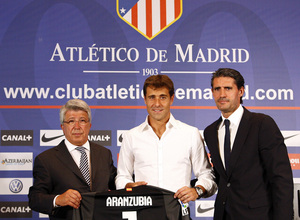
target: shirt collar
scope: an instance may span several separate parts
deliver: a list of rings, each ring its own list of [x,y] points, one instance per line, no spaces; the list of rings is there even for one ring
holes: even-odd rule
[[[170,116],[169,120],[166,125],[167,128],[176,127],[178,127],[178,125],[177,121],[173,116],[171,113]],[[144,131],[152,127],[150,125],[149,123],[148,116],[147,116],[145,121],[141,127],[141,131]]]
[[[230,122],[230,124],[234,124],[234,125],[238,126],[242,117],[244,110],[242,106],[243,105],[239,105],[239,107],[227,118]],[[224,115],[221,115],[222,119],[222,124],[221,122],[220,129],[223,125],[224,127],[224,120],[227,119],[222,116]]]
[[[66,139],[65,140],[65,144],[69,151],[70,152],[74,150],[76,150],[74,149],[79,146],[74,145],[71,143]],[[88,140],[86,143],[81,146],[83,147],[87,150],[90,151],[90,145]]]

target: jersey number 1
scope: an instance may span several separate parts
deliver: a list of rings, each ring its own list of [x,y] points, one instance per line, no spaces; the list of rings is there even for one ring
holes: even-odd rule
[[[122,219],[133,220],[137,220],[137,212],[135,211],[125,211],[123,212],[122,213]]]

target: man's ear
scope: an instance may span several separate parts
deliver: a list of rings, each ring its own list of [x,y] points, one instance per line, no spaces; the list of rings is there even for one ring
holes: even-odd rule
[[[241,87],[239,90],[240,97],[242,97],[245,91],[244,87]]]
[[[173,103],[175,95],[173,94],[170,99],[171,99],[171,106]]]

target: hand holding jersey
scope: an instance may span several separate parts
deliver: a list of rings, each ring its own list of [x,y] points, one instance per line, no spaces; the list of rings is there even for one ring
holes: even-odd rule
[[[191,201],[195,201],[195,200],[200,198],[201,197],[205,194],[205,189],[201,186],[196,186],[202,189],[201,195],[196,189],[197,188],[193,188],[185,186],[181,188],[174,194],[174,198],[176,198],[180,199],[183,203],[187,203]],[[138,181],[140,182],[128,183],[127,183],[125,188],[130,188],[139,186],[143,185],[147,185],[147,182],[143,181]]]
[[[81,194],[76,190],[70,189],[65,192],[57,197],[55,201],[56,205],[59,206],[70,206],[74,208],[79,208],[81,199],[82,199]]]
[[[139,186],[143,185],[147,185],[147,182],[143,181],[137,181],[139,182],[127,183],[125,187],[126,188],[130,188]]]
[[[174,198],[176,198],[180,199],[183,203],[187,203],[191,201],[195,201],[196,199],[200,199],[205,193],[206,192],[204,188],[202,186],[198,185],[197,188],[193,188],[185,186],[181,188],[174,194]],[[198,192],[197,190],[198,186],[202,191],[203,192]]]

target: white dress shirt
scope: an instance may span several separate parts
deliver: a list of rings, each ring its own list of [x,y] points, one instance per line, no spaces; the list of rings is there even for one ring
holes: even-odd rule
[[[74,160],[78,167],[80,166],[80,161],[81,155],[80,151],[76,150],[76,146],[77,148],[78,146],[71,144],[66,138],[65,140],[65,144],[67,148]],[[88,140],[84,145],[81,146],[85,148],[86,155],[87,153],[89,168],[90,166],[90,145]]]
[[[166,129],[160,139],[159,139],[148,122],[148,116],[145,122],[129,131],[124,133],[122,144],[120,151],[118,165],[118,173],[116,179],[116,185],[117,189],[123,189],[128,182],[133,183],[133,173],[135,176],[135,182],[141,181],[145,181],[150,185],[160,187],[175,192],[184,186],[190,187],[190,182],[193,171],[196,178],[199,178],[195,185],[202,185],[207,191],[207,196],[214,194],[217,187],[214,181],[214,176],[206,154],[202,138],[198,129],[176,120],[171,114],[169,121],[166,125]]]
[[[236,111],[235,111],[227,118],[230,122],[229,128],[230,132],[230,147],[232,151],[232,149],[237,132],[244,110],[242,106],[240,105]],[[222,160],[224,166],[225,168],[224,151],[224,145],[225,131],[225,127],[224,120],[227,119],[222,116],[222,121],[219,126],[218,132],[219,150],[220,156]]]

